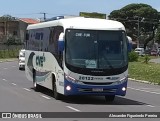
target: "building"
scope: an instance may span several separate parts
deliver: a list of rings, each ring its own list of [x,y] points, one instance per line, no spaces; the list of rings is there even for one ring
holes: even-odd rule
[[[19,30],[20,36],[19,36],[21,40],[21,42],[24,42],[25,40],[26,33],[26,29],[29,24],[35,24],[41,22],[37,19],[27,18],[20,18],[19,21]]]
[[[12,17],[8,18],[0,17],[0,44],[2,44],[6,42],[7,42],[8,38],[11,37],[12,37],[18,40],[22,43],[25,41],[26,29],[29,24],[33,24],[41,22],[40,21],[35,19],[27,18],[18,18]]]

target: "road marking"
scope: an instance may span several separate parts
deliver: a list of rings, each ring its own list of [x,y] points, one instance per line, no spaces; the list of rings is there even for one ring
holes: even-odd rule
[[[160,92],[160,89],[150,88],[140,88],[143,90],[156,91]]]
[[[79,112],[81,111],[77,109],[70,106],[66,106],[66,107],[75,111]]]
[[[10,84],[15,85],[16,85],[18,84],[12,83]]]
[[[142,89],[155,89],[153,88],[139,88]]]
[[[32,91],[26,88],[22,88],[27,91]]]
[[[2,79],[4,81],[8,81],[6,79]]]
[[[49,100],[50,99],[52,99],[46,96],[42,95],[41,95],[42,97]]]
[[[135,90],[145,92],[155,94],[160,95],[160,93],[151,91],[144,90],[142,89],[138,89],[130,87],[126,87],[133,90]]]
[[[151,107],[156,107],[151,105],[146,105],[146,106]]]

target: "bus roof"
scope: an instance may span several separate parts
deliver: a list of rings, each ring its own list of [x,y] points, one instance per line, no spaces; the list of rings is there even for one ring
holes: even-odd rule
[[[37,29],[49,27],[56,26],[63,26],[64,29],[68,28],[79,29],[83,29],[100,30],[125,30],[125,28],[123,24],[117,21],[111,20],[102,19],[92,18],[76,17],[72,18],[69,18],[56,20],[44,22],[36,24],[29,25],[27,28],[27,30],[33,29]]]

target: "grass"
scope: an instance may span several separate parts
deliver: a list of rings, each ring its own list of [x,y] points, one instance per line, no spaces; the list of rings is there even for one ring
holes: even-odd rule
[[[17,58],[2,58],[4,59],[0,59],[0,62],[13,61],[17,60]]]
[[[18,56],[19,50],[17,49],[14,49],[10,50],[0,50],[0,59],[12,58],[16,58]]]
[[[18,49],[8,49],[10,50],[7,49],[5,50],[0,50],[0,62],[11,61],[17,60],[17,58],[19,51]]]
[[[132,78],[138,80],[143,80],[148,81],[153,83],[157,83],[160,84],[160,64],[152,63],[149,62],[148,64],[144,63],[144,57],[140,57],[138,60],[138,62],[129,62],[129,78]],[[152,59],[159,58],[157,57],[152,57],[154,56],[150,57]]]

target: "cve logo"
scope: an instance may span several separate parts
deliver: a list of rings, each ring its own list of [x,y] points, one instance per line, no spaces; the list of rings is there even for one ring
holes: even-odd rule
[[[36,56],[36,65],[42,67],[43,67],[43,63],[45,62],[45,57],[43,53],[43,56]]]

